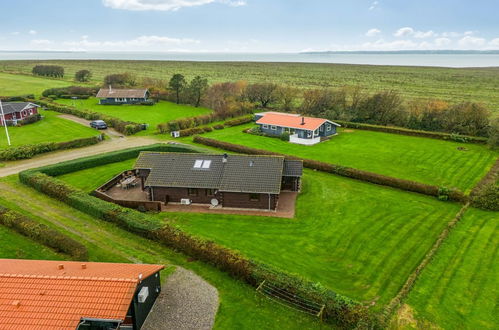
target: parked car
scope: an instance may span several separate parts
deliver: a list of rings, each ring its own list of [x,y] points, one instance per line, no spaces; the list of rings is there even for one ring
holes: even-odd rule
[[[107,129],[108,127],[106,123],[102,120],[97,120],[90,122],[90,127],[97,129]]]

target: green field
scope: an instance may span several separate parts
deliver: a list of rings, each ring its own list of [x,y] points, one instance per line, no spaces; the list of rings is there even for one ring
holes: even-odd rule
[[[20,183],[15,176],[0,179],[0,202],[6,206],[33,218],[72,237],[88,247],[90,261],[113,262],[175,264],[194,271],[218,289],[220,304],[215,323],[215,329],[274,329],[278,326],[287,329],[320,329],[321,325],[316,318],[310,317],[274,303],[256,294],[254,289],[201,262],[189,260],[183,255],[176,253],[160,244],[148,240],[121,229],[114,225],[91,217],[64,204],[48,197]],[[27,253],[19,255],[10,247],[5,245],[2,240],[0,247],[0,257],[22,258],[27,257],[46,259],[55,259],[60,258],[50,251],[46,251],[43,247],[33,246],[31,256]],[[15,239],[7,238],[19,249],[26,251],[28,245],[16,237]],[[0,226],[0,238],[4,237]]]
[[[406,302],[413,309],[415,318],[423,325],[427,327],[431,324],[449,329],[497,329],[499,322],[498,304],[499,298],[499,258],[498,254],[499,240],[499,213],[471,209],[466,212],[464,217],[441,247],[434,258],[422,273]]]
[[[455,187],[467,192],[484,176],[499,154],[482,145],[470,144],[465,144],[440,140],[361,130],[340,130],[338,135],[327,141],[311,146],[296,145],[273,138],[242,133],[242,130],[253,126],[249,124],[211,132],[203,135],[205,137],[261,149],[347,166],[399,178],[417,181],[440,186]],[[457,150],[463,146],[466,150]]]
[[[0,258],[8,258],[37,259],[60,260],[65,259],[63,255],[58,254],[52,250],[42,245],[37,243],[22,235],[0,224],[0,240],[1,244],[0,249]]]
[[[9,133],[11,140],[12,146],[17,146],[29,144],[34,144],[46,142],[61,142],[68,141],[80,138],[84,138],[98,135],[99,133],[95,130],[90,128],[63,118],[59,118],[60,113],[49,111],[45,111],[41,110],[40,113],[44,118],[37,122],[19,127],[8,127]],[[0,149],[8,146],[6,137],[4,127],[0,127]]]
[[[474,101],[486,103],[492,110],[497,112],[499,108],[499,68],[452,68],[385,66],[311,63],[271,63],[249,62],[199,62],[177,61],[140,61],[70,60],[32,61],[0,61],[0,71],[29,74],[36,64],[56,64],[65,67],[67,81],[72,80],[75,72],[81,69],[90,69],[93,73],[93,82],[101,84],[104,75],[123,72],[131,72],[140,77],[148,77],[169,80],[174,73],[183,73],[189,80],[198,75],[208,78],[211,83],[216,82],[244,80],[251,82],[274,82],[306,88],[335,87],[361,85],[369,91],[377,91],[385,89],[396,89],[409,98],[440,98],[451,102],[466,101]]]
[[[153,106],[135,105],[99,105],[97,98],[90,98],[86,100],[80,100],[58,99],[57,103],[74,106],[81,109],[86,109],[128,121],[142,123],[146,123],[150,125],[149,131],[156,130],[156,126],[161,123],[167,122],[179,118],[190,117],[205,114],[209,114],[211,110],[201,107],[197,108],[189,105],[179,105],[171,102],[161,101]]]
[[[30,94],[35,94],[35,96],[40,96],[43,91],[49,88],[64,87],[70,85],[68,82],[54,79],[49,79],[32,76],[22,75],[16,75],[10,74],[0,73],[0,96],[14,96]]]
[[[445,203],[423,196],[399,191],[327,174],[307,170],[303,179],[303,190],[298,199],[297,214],[295,220],[263,217],[212,214],[176,213],[159,214],[160,219],[165,216],[177,226],[197,235],[214,240],[259,261],[272,264],[284,270],[298,274],[360,301],[376,302],[376,306],[380,307],[392,298],[432,244],[446,224],[460,209],[458,204]],[[103,181],[131,166],[132,160],[75,172],[58,178],[88,191],[95,188]],[[93,172],[96,184],[91,187]]]

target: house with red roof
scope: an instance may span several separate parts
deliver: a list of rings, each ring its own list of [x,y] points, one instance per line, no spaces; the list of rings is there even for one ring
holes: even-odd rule
[[[292,114],[276,112],[264,112],[255,115],[256,124],[259,126],[260,131],[267,135],[278,136],[289,133],[289,142],[306,145],[312,145],[320,142],[326,138],[337,134],[337,127],[342,126],[327,119],[302,116],[298,114]]]
[[[85,262],[7,259],[0,259],[0,330],[27,329],[47,330],[60,329],[109,329],[136,330],[141,328],[161,289],[159,272],[165,267],[160,265]]]

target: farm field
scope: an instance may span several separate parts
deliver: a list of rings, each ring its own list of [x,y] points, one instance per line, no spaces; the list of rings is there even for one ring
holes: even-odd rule
[[[0,61],[0,71],[30,74],[33,67],[38,64],[49,64],[62,65],[66,72],[65,78],[69,81],[74,78],[74,73],[81,69],[90,69],[93,73],[93,82],[101,84],[104,75],[122,72],[129,72],[141,77],[148,77],[168,80],[174,73],[183,73],[189,81],[197,75],[208,78],[210,83],[228,81],[246,80],[250,82],[273,82],[305,88],[352,86],[361,85],[371,92],[387,89],[393,89],[410,98],[440,98],[451,102],[468,101],[483,102],[498,114],[499,106],[499,68],[460,68],[416,67],[305,63],[224,62],[153,61],[71,60],[35,61],[23,60],[25,61]]]
[[[266,298],[256,295],[254,289],[199,261],[189,261],[186,257],[171,250],[157,243],[145,239],[121,229],[114,225],[91,217],[19,183],[16,175],[0,179],[0,203],[10,208],[27,215],[76,239],[88,247],[90,261],[113,262],[131,262],[158,263],[168,265],[175,264],[194,271],[218,289],[220,298],[220,305],[215,324],[215,329],[273,329],[277,323],[285,329],[320,329],[320,324],[316,318],[309,317],[268,301]],[[10,250],[2,244],[0,248],[0,256],[12,258],[23,257]],[[52,252],[44,253],[43,249],[39,249],[39,253],[32,258],[55,259]],[[173,270],[169,267],[167,274]],[[25,203],[27,198],[31,203]]]
[[[450,329],[462,328],[471,329],[496,329],[499,321],[497,310],[499,279],[499,259],[498,255],[499,237],[499,212],[489,212],[476,209],[469,209],[437,253],[435,257],[421,274],[406,302],[414,312],[414,316],[423,327],[428,327],[432,325]]]
[[[147,132],[155,131],[158,124],[179,118],[188,117],[211,113],[210,109],[199,107],[198,108],[187,105],[179,105],[171,102],[161,101],[153,106],[135,105],[98,105],[98,98],[90,98],[86,100],[81,100],[59,99],[55,101],[58,103],[74,106],[81,109],[86,109],[128,121],[149,124],[149,129],[141,133],[143,134]]]
[[[196,235],[210,239],[236,250],[258,261],[271,264],[289,272],[297,274],[360,301],[373,303],[379,309],[392,298],[432,244],[445,225],[460,210],[460,205],[441,202],[436,199],[360,182],[319,172],[305,170],[303,189],[297,201],[297,214],[295,219],[286,219],[250,216],[187,213],[159,213],[158,217]],[[88,191],[98,186],[90,187],[92,172],[104,180],[131,166],[130,160],[64,175],[58,178]]]
[[[62,80],[50,79],[32,76],[0,73],[0,96],[14,96],[30,94],[35,94],[35,96],[40,96],[43,91],[49,88],[64,87],[70,85],[70,83]]]
[[[19,127],[8,127],[10,137],[12,146],[19,146],[29,144],[34,144],[48,142],[61,142],[68,141],[80,138],[84,138],[99,135],[99,132],[95,130],[72,121],[61,118],[58,117],[59,113],[51,111],[47,111],[41,110],[40,113],[44,118],[37,122]],[[7,148],[8,146],[6,137],[4,127],[0,127],[0,149]]]
[[[369,131],[364,130],[340,129],[339,134],[324,142],[311,146],[298,145],[272,138],[243,133],[243,129],[252,127],[252,123],[244,126],[238,126],[203,134],[203,136],[223,141],[276,152],[347,166],[399,178],[417,181],[440,186],[455,187],[467,192],[484,176],[499,154],[482,145],[468,144],[432,139]],[[182,138],[186,141],[192,141],[192,138]],[[458,150],[463,146],[466,150]]]

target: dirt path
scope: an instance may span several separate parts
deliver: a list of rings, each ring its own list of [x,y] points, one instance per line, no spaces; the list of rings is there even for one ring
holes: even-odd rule
[[[42,154],[31,159],[9,162],[5,162],[5,166],[0,169],[0,177],[16,174],[24,170],[43,166],[84,157],[123,149],[153,144],[160,142],[160,141],[147,137],[124,137],[122,138],[115,138],[104,141],[98,144],[86,147]]]
[[[66,119],[83,125],[88,127],[91,125],[89,125],[91,121],[72,115],[66,114],[62,114],[58,116],[58,117]],[[101,132],[106,134],[107,135],[111,138],[122,138],[123,134],[120,133],[112,128],[107,128],[109,129],[101,130]]]
[[[219,304],[218,290],[193,272],[185,269],[181,267],[177,267],[174,273],[169,276],[166,284],[163,288],[145,322],[142,328],[144,330],[205,330],[212,329]]]

